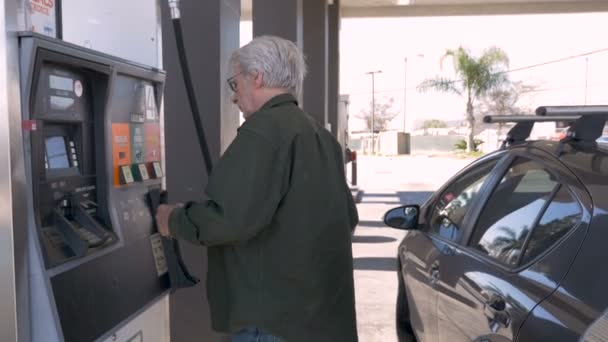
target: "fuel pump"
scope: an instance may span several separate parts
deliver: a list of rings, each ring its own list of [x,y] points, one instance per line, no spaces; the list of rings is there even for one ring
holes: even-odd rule
[[[168,333],[168,312],[150,307],[162,301],[169,290],[197,283],[180,262],[179,249],[165,243],[154,227],[154,216],[149,207],[149,194],[160,194],[164,175],[161,144],[160,106],[165,80],[164,72],[155,68],[135,63],[34,33],[21,33],[20,50],[24,160],[28,191],[29,271],[30,327],[32,341],[89,341],[109,339],[108,334],[117,334],[121,325],[126,324],[124,334],[114,340],[127,341],[138,334],[159,330],[159,334]]]
[[[33,341],[116,341],[165,340],[169,337],[169,310],[167,294],[180,288],[194,286],[200,281],[188,271],[182,259],[178,241],[161,237],[155,228],[154,214],[159,204],[165,201],[161,114],[161,105],[165,79],[164,71],[37,33],[20,31],[15,48],[20,110],[10,113],[20,118],[22,131],[9,133],[23,143],[16,165],[21,165],[25,184],[23,216],[27,233],[27,285],[24,290],[27,294],[29,339]],[[202,153],[208,173],[212,166],[187,64],[179,19],[179,2],[170,1],[182,70]]]

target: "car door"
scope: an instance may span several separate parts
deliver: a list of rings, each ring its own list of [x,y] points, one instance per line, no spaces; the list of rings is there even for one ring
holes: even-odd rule
[[[510,157],[506,169],[501,171],[502,176],[485,193],[481,194],[465,225],[467,229],[467,236],[460,244],[447,246],[436,262],[439,273],[435,286],[437,293],[438,342],[475,341],[515,341],[519,328],[531,310],[558,287],[575,257],[586,233],[586,228],[591,212],[591,199],[577,179],[557,160],[543,152],[515,150]]]
[[[475,163],[463,170],[457,175],[424,206],[419,230],[409,231],[399,249],[400,263],[402,267],[401,272],[404,278],[411,325],[420,342],[425,341],[437,341],[436,298],[434,287],[437,275],[435,263],[441,253],[442,244],[437,242],[441,240],[458,241],[463,237],[460,227],[467,213],[488,176],[502,155],[501,154]]]

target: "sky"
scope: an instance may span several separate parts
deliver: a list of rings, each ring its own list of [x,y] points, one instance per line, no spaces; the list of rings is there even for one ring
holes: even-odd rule
[[[364,129],[363,121],[355,117],[363,108],[368,108],[371,98],[371,76],[364,73],[371,71],[382,70],[375,77],[375,97],[379,99],[392,97],[395,101],[395,110],[400,113],[388,126],[393,129],[402,129],[404,94],[406,102],[406,125],[409,132],[414,128],[414,123],[428,119],[459,120],[464,118],[465,98],[435,92],[419,93],[415,87],[425,79],[439,75],[454,78],[451,60],[447,59],[441,68],[440,59],[447,49],[454,49],[462,46],[477,55],[492,45],[504,49],[510,60],[509,69],[525,69],[508,73],[512,80],[537,87],[537,91],[522,98],[521,104],[532,109],[542,105],[571,105],[586,104],[608,104],[608,44],[601,37],[608,37],[608,13],[588,13],[583,14],[488,16],[460,17],[380,18],[343,18],[340,36],[340,94],[350,94],[350,130]],[[251,22],[241,22],[241,45],[251,40]],[[562,59],[567,60],[536,67],[529,67]],[[605,50],[584,56],[576,56],[599,50]]]

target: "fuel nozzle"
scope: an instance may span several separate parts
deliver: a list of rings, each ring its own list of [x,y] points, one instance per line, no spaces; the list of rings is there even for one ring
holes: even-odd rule
[[[169,7],[171,12],[171,19],[179,19],[181,18],[180,7],[180,1],[178,0],[168,0]]]

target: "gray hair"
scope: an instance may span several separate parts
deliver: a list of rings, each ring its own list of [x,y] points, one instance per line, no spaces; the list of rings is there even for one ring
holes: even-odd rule
[[[291,41],[275,36],[260,36],[253,39],[251,42],[237,50],[232,55],[230,61],[232,65],[239,65],[241,72],[248,74],[263,73],[263,85],[267,87],[287,89],[290,93],[296,97],[301,96],[303,81],[307,71],[306,63],[303,54],[297,46]]]

